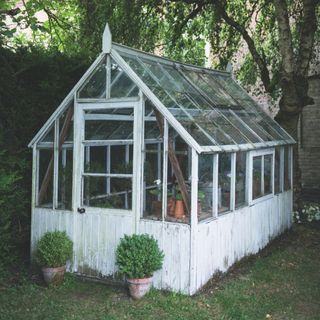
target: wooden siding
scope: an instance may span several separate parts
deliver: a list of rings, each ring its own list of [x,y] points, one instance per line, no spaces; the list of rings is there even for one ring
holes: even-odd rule
[[[265,246],[272,239],[291,226],[292,198],[292,192],[289,191],[259,202],[249,207],[244,207],[236,211],[225,214],[217,219],[198,224],[195,240],[195,268],[191,277],[195,286],[190,288],[190,246],[191,242],[189,225],[141,219],[139,225],[139,233],[147,233],[153,235],[158,241],[160,247],[165,254],[163,269],[154,274],[154,284],[156,288],[189,294],[193,294],[207,282],[215,272],[220,271],[224,272],[233,264],[245,256],[256,253]],[[112,276],[117,270],[115,263],[115,250],[120,238],[133,232],[133,217],[129,214],[107,214],[99,210],[81,215],[70,212],[40,208],[33,209],[31,246],[33,253],[37,241],[46,231],[59,230],[65,230],[74,242],[74,252],[73,263],[68,267],[69,271],[93,277],[102,277]]]
[[[93,277],[104,277],[113,275],[116,271],[115,260],[115,251],[120,239],[123,235],[132,233],[132,215],[120,214],[109,214],[96,212],[82,215],[66,211],[62,211],[39,208],[35,208],[33,212],[33,219],[31,243],[32,252],[34,252],[36,243],[43,234],[48,231],[59,230],[66,231],[74,243],[74,250],[73,263],[69,267],[69,271]]]
[[[156,240],[157,238],[160,248],[166,253],[162,270],[155,273],[154,276],[154,286],[159,289],[167,290],[189,294],[189,288],[190,250],[190,229],[189,225],[157,221],[145,220],[140,220],[140,233],[147,233],[153,235]]]
[[[196,287],[190,289],[190,293],[193,294],[207,282],[211,278],[213,274],[219,271],[224,272],[232,265],[243,257],[256,253],[268,244],[269,241],[290,227],[292,223],[291,213],[292,211],[292,192],[288,191],[268,199],[263,200],[249,207],[244,207],[236,211],[225,214],[217,219],[209,222],[203,222],[198,225],[197,246],[196,254],[197,256],[196,270],[194,275],[196,278]]]

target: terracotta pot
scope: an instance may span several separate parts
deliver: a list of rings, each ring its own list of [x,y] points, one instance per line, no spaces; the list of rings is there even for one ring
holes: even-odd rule
[[[134,279],[127,279],[128,286],[129,288],[129,292],[132,298],[135,299],[140,299],[149,292],[150,289],[152,284],[153,278],[154,277],[148,277],[150,278]]]
[[[167,204],[167,212],[169,216],[174,216],[175,208],[175,199],[173,198],[169,198]]]
[[[47,285],[52,285],[57,286],[61,285],[64,279],[64,275],[66,267],[65,266],[61,266],[61,267],[50,268],[44,267],[42,269],[43,276],[45,281]]]
[[[174,214],[175,218],[179,219],[183,218],[185,214],[184,205],[183,201],[181,200],[176,200],[175,205],[175,209]]]

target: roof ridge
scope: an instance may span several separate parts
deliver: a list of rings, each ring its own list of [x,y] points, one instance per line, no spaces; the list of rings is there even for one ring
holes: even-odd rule
[[[185,63],[165,57],[161,56],[151,53],[147,52],[134,48],[121,44],[112,41],[112,45],[121,50],[121,48],[122,48],[126,50],[136,52],[142,55],[144,55],[152,57],[153,59],[157,59],[164,60],[175,65],[179,65],[192,68],[199,69],[199,71],[206,71],[211,73],[220,74],[222,75],[231,77],[231,73],[223,70],[211,69],[212,68],[203,67],[195,65],[189,63]]]

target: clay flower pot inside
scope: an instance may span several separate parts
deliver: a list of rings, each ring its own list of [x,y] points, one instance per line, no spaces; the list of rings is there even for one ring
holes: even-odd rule
[[[175,209],[174,214],[175,218],[179,219],[183,218],[185,214],[184,205],[183,201],[181,200],[176,200],[175,205]]]
[[[48,267],[44,267],[41,269],[43,274],[44,280],[48,286],[49,285],[58,286],[62,284],[64,279],[64,275],[66,267],[65,266],[61,266],[61,267],[50,268]]]
[[[175,199],[171,197],[172,198],[168,198],[167,207],[167,212],[169,216],[174,216],[175,208]]]
[[[138,300],[136,299],[140,299],[149,292],[152,285],[153,278],[152,276],[148,278],[134,279],[127,279],[128,286],[129,288],[129,292],[132,298]]]

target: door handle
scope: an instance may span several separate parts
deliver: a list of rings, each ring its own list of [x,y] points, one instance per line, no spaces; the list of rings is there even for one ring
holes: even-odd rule
[[[84,209],[86,208],[80,208],[80,207],[77,209],[78,213],[83,214],[84,214],[86,210]]]

